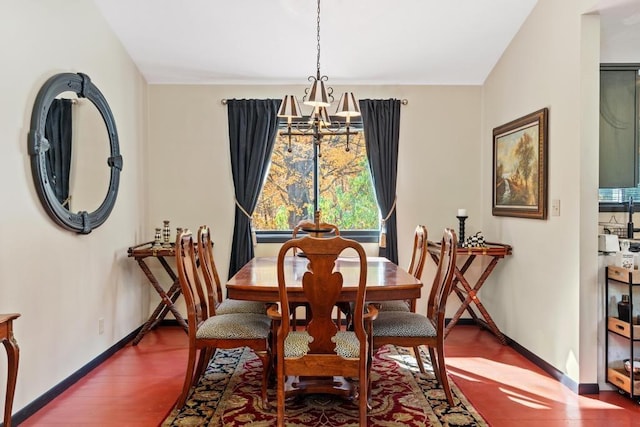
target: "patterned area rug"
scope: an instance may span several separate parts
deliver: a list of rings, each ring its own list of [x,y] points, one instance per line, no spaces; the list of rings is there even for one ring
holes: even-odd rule
[[[455,406],[450,407],[433,374],[423,375],[419,372],[415,359],[407,349],[386,346],[379,350],[372,367],[372,385],[371,408],[368,419],[370,426],[416,426],[488,426],[452,381],[450,383],[454,394]],[[174,410],[161,426],[239,426],[266,427],[276,425],[276,401],[275,390],[269,390],[270,410],[263,410],[260,401],[260,388],[261,362],[250,349],[218,350],[181,412]],[[287,426],[294,427],[322,426],[329,427],[358,426],[358,414],[357,403],[329,395],[309,395],[286,402]],[[429,361],[428,354],[423,354],[423,360]]]

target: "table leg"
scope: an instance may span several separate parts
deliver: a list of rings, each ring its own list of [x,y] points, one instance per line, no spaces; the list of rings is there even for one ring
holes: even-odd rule
[[[497,264],[499,257],[493,257],[491,261],[481,275],[473,288],[466,279],[464,275],[470,264],[469,259],[460,271],[457,267],[455,280],[461,284],[464,289],[457,287],[454,288],[457,295],[462,303],[452,319],[445,329],[445,338],[459,319],[465,310],[470,314],[474,321],[491,332],[505,345],[507,344],[506,339],[499,329],[478,297],[477,293]],[[480,312],[482,318],[475,313],[471,306],[472,301]]]
[[[15,391],[19,360],[19,348],[13,336],[10,324],[9,327],[9,336],[2,340],[7,353],[8,367],[8,375],[6,391],[4,415],[4,427],[11,427],[11,420],[13,400]]]
[[[173,284],[166,293],[144,261],[144,259],[136,259],[139,265],[153,287],[161,298],[161,301],[133,340],[133,345],[137,345],[144,335],[153,327],[163,320],[169,310],[173,314],[176,320],[183,328],[187,333],[188,329],[187,323],[175,307],[174,304],[180,294],[180,286],[175,274],[164,258],[157,257],[165,270],[173,280]]]

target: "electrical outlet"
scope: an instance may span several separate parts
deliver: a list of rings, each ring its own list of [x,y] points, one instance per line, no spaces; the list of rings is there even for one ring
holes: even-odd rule
[[[99,335],[102,335],[104,332],[104,318],[99,318],[98,321],[98,331]]]
[[[560,216],[560,200],[558,199],[554,199],[553,201],[552,199],[551,210],[551,215],[554,216]]]

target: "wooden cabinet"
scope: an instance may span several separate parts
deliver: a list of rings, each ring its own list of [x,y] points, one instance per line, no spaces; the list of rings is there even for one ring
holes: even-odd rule
[[[606,270],[605,299],[607,322],[605,358],[606,374],[607,381],[617,387],[620,392],[628,394],[632,399],[640,399],[640,372],[629,372],[625,367],[625,360],[640,360],[640,327],[633,312],[634,301],[640,299],[640,271],[613,266],[608,266]],[[628,294],[630,298],[630,322],[619,319],[618,306],[622,294]]]

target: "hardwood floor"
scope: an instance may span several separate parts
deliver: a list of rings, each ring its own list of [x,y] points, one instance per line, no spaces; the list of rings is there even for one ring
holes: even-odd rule
[[[598,395],[578,396],[549,376],[510,347],[501,345],[492,335],[474,326],[457,325],[446,340],[446,355],[450,376],[492,427],[511,426],[525,427],[584,426],[595,427],[640,426],[640,406],[617,392],[602,392]],[[128,345],[21,424],[22,427],[66,426],[143,427],[158,425],[170,410],[181,389],[187,355],[187,336],[179,327],[162,327],[147,334],[137,346]]]

